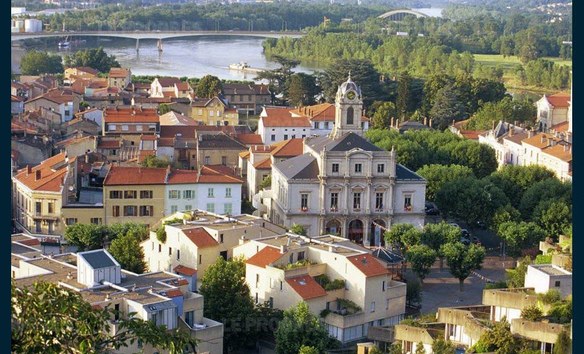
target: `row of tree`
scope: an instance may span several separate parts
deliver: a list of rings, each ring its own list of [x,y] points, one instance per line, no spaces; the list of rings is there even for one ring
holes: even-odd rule
[[[30,50],[22,56],[20,67],[21,74],[26,75],[55,74],[63,74],[64,67],[89,67],[97,70],[102,73],[108,73],[112,67],[120,67],[119,63],[113,55],[109,55],[104,51],[102,47],[81,50],[74,53],[63,58],[59,55],[36,50]]]

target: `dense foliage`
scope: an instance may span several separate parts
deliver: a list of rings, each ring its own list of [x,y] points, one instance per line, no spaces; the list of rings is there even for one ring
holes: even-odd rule
[[[64,56],[64,61],[66,67],[78,67],[82,66],[86,67],[90,67],[104,73],[108,73],[112,67],[120,67],[119,63],[113,55],[109,55],[104,51],[102,47],[97,48],[91,48],[78,51],[71,55]]]
[[[54,74],[59,73],[63,73],[64,67],[63,69],[62,58],[58,55],[35,50],[30,50],[22,57],[20,67],[21,74],[26,75]]]

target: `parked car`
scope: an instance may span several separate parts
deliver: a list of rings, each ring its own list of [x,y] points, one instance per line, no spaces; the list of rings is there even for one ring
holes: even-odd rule
[[[460,227],[457,223],[452,222],[448,224],[452,226],[453,226],[457,228],[461,228]]]
[[[471,237],[471,236],[470,232],[466,229],[461,229],[461,234],[462,232],[463,237],[470,239]]]
[[[426,202],[425,205],[425,211],[426,215],[438,215],[439,213],[439,211],[435,203],[431,202]]]

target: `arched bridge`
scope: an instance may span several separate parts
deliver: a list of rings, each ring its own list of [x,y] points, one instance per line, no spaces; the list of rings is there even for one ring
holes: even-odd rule
[[[244,36],[268,38],[276,38],[287,37],[298,38],[306,35],[303,32],[289,31],[198,31],[71,31],[67,32],[45,32],[23,33],[11,33],[11,41],[16,41],[26,39],[49,37],[72,37],[89,36],[108,37],[129,38],[138,40],[143,39],[157,39],[159,40],[171,38],[189,37],[198,36]]]
[[[399,9],[397,10],[393,10],[385,13],[379,16],[378,17],[378,18],[387,19],[395,21],[400,21],[407,15],[413,15],[419,18],[422,17],[429,17],[428,15],[421,12],[409,9]]]

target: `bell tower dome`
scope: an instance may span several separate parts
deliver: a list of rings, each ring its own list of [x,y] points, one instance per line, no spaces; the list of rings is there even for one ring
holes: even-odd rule
[[[361,136],[362,134],[362,126],[361,121],[363,104],[360,87],[356,83],[351,80],[351,76],[349,71],[348,79],[340,85],[337,91],[335,101],[335,123],[330,136],[334,139],[338,138],[349,132],[353,132]]]

